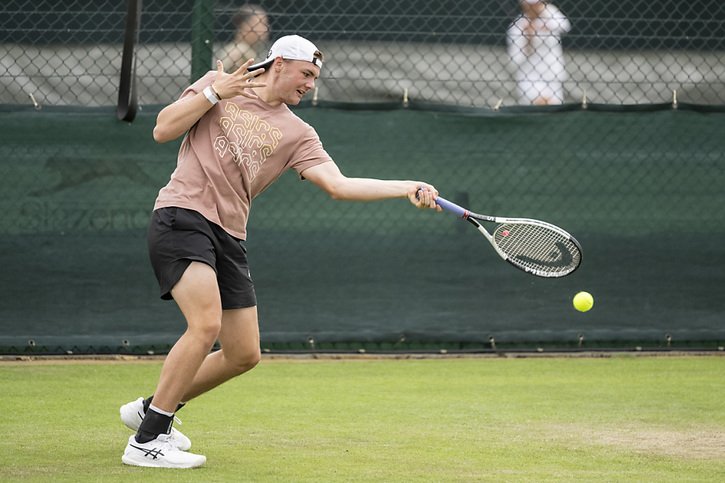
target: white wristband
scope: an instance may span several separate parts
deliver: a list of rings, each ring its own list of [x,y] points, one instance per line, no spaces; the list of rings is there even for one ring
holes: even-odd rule
[[[211,86],[206,86],[208,87],[204,88],[203,92],[206,97],[211,104],[214,105],[218,103],[220,99],[219,98]]]

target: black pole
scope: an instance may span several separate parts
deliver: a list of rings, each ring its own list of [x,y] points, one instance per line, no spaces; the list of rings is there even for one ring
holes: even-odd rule
[[[123,121],[132,122],[136,116],[137,108],[136,73],[136,58],[135,51],[139,36],[142,5],[142,0],[128,0],[128,5],[125,30],[121,69],[119,87],[119,94],[116,114],[118,119]]]

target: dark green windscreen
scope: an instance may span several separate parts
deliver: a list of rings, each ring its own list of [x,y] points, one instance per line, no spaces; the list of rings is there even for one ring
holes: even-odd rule
[[[583,244],[584,258],[580,270],[563,280],[536,279],[502,262],[475,228],[448,215],[416,210],[403,200],[368,203],[337,202],[289,172],[254,202],[247,245],[259,302],[262,347],[271,350],[333,350],[490,349],[492,337],[498,347],[546,348],[607,347],[715,347],[725,342],[725,114],[677,110],[642,112],[507,112],[472,114],[408,110],[350,111],[322,108],[300,108],[296,112],[317,129],[326,148],[348,176],[427,180],[444,196],[486,214],[539,218],[566,228]],[[156,113],[143,112],[132,125],[115,121],[111,112],[59,110],[18,111],[0,115],[3,142],[0,146],[0,250],[3,272],[0,290],[0,350],[5,353],[164,352],[184,330],[184,322],[173,302],[161,302],[146,253],[145,228],[156,194],[174,168],[178,142],[157,146],[150,137]],[[581,289],[594,294],[595,308],[584,315],[573,310],[570,299]]]

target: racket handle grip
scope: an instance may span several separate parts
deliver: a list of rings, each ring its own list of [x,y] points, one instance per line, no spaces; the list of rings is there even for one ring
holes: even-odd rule
[[[469,211],[462,207],[439,196],[435,200],[439,206],[445,210],[450,212],[462,218],[466,218]]]

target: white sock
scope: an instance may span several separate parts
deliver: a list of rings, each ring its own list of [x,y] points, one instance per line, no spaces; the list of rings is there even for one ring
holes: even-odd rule
[[[161,409],[160,409],[152,404],[148,408],[159,414],[164,415],[169,417],[173,417],[175,413],[171,412],[168,412]]]

